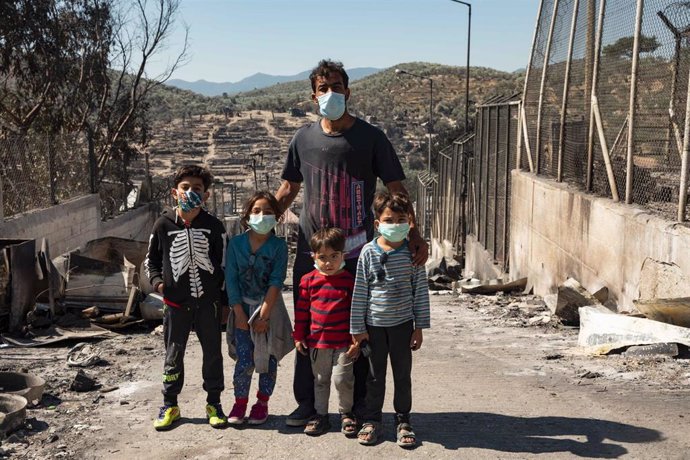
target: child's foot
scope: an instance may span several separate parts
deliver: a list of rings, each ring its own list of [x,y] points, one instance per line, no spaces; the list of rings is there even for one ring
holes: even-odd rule
[[[158,431],[163,431],[171,428],[174,422],[180,419],[181,415],[179,407],[177,405],[173,406],[165,405],[160,408],[158,416],[153,422],[154,428]]]
[[[223,412],[222,407],[220,403],[216,403],[212,404],[206,404],[206,412],[209,423],[213,428],[220,428],[226,426],[228,422],[227,418]]]
[[[252,406],[250,413],[248,423],[251,425],[258,425],[262,424],[267,421],[268,415],[268,405],[266,402],[258,401]]]
[[[415,447],[417,443],[416,436],[410,424],[405,422],[398,424],[396,430],[397,433],[396,437],[397,441],[397,445],[404,448],[411,448]]]
[[[360,430],[357,435],[358,442],[363,445],[372,445],[376,444],[378,440],[379,430],[379,423],[375,422],[365,422]]]
[[[305,426],[309,419],[314,415],[314,411],[313,407],[308,409],[306,406],[300,406],[287,416],[285,423],[287,426],[296,427]]]
[[[235,403],[228,417],[227,422],[232,425],[240,425],[244,423],[245,419],[245,415],[247,407],[246,402],[245,404]]]
[[[352,413],[341,414],[341,432],[348,438],[357,436],[357,425],[355,417]]]
[[[308,421],[303,433],[312,436],[318,436],[328,432],[331,426],[328,415],[322,415],[316,414]]]

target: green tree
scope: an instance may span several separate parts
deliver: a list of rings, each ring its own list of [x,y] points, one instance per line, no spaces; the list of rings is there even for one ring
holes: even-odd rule
[[[633,53],[634,37],[628,36],[619,39],[611,45],[608,45],[603,48],[603,54],[608,57],[615,58],[622,58],[631,59]],[[639,50],[640,54],[653,52],[661,46],[656,37],[652,36],[652,37],[641,35],[639,41]]]

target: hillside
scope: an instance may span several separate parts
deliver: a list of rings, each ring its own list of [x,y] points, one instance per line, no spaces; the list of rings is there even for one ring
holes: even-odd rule
[[[168,174],[173,165],[189,161],[200,161],[210,166],[224,183],[232,183],[246,191],[254,188],[254,170],[263,183],[274,189],[279,183],[279,175],[289,140],[299,126],[316,118],[314,103],[310,101],[311,90],[308,79],[285,83],[232,96],[211,98],[175,88],[159,87],[150,102],[154,129],[149,151],[153,170],[160,175]],[[427,81],[395,73],[395,66],[351,83],[350,111],[374,123],[386,132],[402,160],[409,179],[407,186],[414,193],[416,172],[426,168],[428,141],[426,126],[429,111],[429,87]],[[434,152],[446,147],[464,130],[465,68],[422,63],[405,63],[397,67],[434,80]],[[511,94],[521,91],[524,73],[508,73],[486,68],[471,68],[470,101],[481,101],[497,94]],[[293,117],[286,112],[295,106],[309,112],[307,118]]]

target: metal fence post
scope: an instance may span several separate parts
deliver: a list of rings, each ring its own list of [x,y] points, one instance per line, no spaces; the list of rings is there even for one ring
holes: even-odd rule
[[[500,157],[500,127],[501,105],[497,105],[495,108],[496,112],[495,143],[496,141],[494,170],[494,178],[493,215],[493,230],[494,235],[492,239],[493,243],[492,254],[495,260],[497,251],[497,242],[496,240],[497,236],[498,200],[498,173]]]
[[[541,154],[541,134],[542,114],[544,94],[544,90],[546,81],[548,66],[548,62],[550,58],[550,53],[552,41],[557,15],[559,3],[559,0],[554,0],[554,4],[546,47],[544,59],[539,94],[537,113],[537,122],[536,127],[537,133],[535,145],[535,172],[539,175],[541,168],[540,169]]]
[[[568,103],[567,105],[570,81],[570,77],[572,58],[579,6],[579,0],[574,0],[573,11],[573,16],[571,22],[571,27],[568,48],[568,53],[564,77],[564,86],[560,118],[559,135],[559,146],[557,164],[557,181],[562,183],[562,169],[565,135],[565,128]]]
[[[633,165],[634,145],[634,135],[637,91],[637,84],[639,57],[639,45],[641,30],[644,0],[637,0],[636,20],[634,36],[631,74],[629,107],[628,128],[627,162],[626,167],[626,193],[625,200],[626,204],[632,204],[634,171]]]
[[[677,215],[678,222],[685,222],[686,218],[685,214],[687,202],[688,184],[688,166],[690,154],[690,82],[688,85],[686,100],[686,107],[684,127],[683,147],[681,163],[681,173],[679,193],[679,203]],[[690,81],[690,74],[689,76],[689,83]]]
[[[530,70],[533,63],[534,55],[541,17],[543,12],[544,0],[540,0],[538,10],[538,14],[534,31],[533,36],[529,60],[525,75],[524,85],[522,95],[522,107],[524,105],[527,95],[528,84],[530,76]],[[529,150],[529,144],[527,124],[521,124],[524,131],[525,141],[525,146]],[[521,160],[520,156],[523,155],[519,144],[517,167],[521,169]],[[529,157],[529,163],[531,166],[531,153],[527,150],[526,152]],[[524,135],[521,131],[520,136]],[[525,115],[522,112],[521,115]],[[531,167],[530,170],[532,172]]]
[[[4,220],[4,188],[2,176],[0,173],[0,220]]]
[[[591,191],[592,189],[594,133],[595,129],[594,101],[597,94],[597,84],[603,28],[603,24],[606,6],[606,0],[601,0],[600,9],[597,21],[597,28],[594,49],[594,60],[591,81],[591,90],[589,107],[590,109],[589,114],[590,114],[588,134],[587,155],[586,190]]]

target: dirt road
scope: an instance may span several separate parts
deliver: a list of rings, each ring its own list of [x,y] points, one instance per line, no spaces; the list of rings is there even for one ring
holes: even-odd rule
[[[572,457],[690,459],[690,359],[634,359],[619,357],[594,358],[576,354],[577,331],[547,324],[529,326],[525,308],[544,311],[532,297],[526,305],[523,298],[436,295],[432,297],[432,329],[426,334],[422,350],[416,352],[413,374],[414,411],[412,420],[422,445],[408,453],[395,445],[390,413],[393,406],[388,392],[384,441],[373,447],[363,447],[341,435],[335,427],[323,437],[311,438],[284,424],[285,415],[293,409],[291,390],[293,355],[289,355],[280,365],[276,390],[270,404],[271,418],[259,428],[213,430],[206,424],[200,374],[200,349],[197,339],[192,337],[185,361],[187,381],[180,399],[183,421],[174,430],[157,434],[150,425],[161,401],[162,338],[144,331],[100,342],[107,364],[88,370],[105,387],[116,385],[119,389],[109,392],[74,393],[66,389],[75,371],[65,367],[61,348],[35,350],[23,361],[0,358],[1,368],[26,368],[49,377],[52,385],[41,407],[29,411],[30,430],[24,430],[0,448],[18,458],[231,458],[353,458],[365,456],[383,458],[535,458],[568,458]],[[230,409],[232,361],[226,359],[224,405]]]

